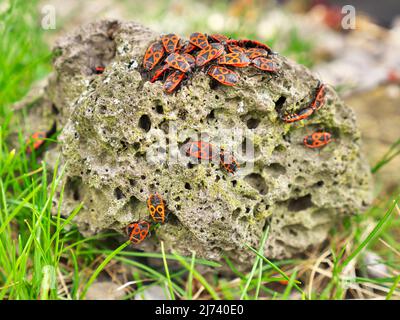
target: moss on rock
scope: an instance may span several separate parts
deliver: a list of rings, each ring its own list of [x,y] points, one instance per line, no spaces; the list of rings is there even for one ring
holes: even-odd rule
[[[60,54],[55,58],[56,78],[49,86],[49,98],[61,111],[57,117],[60,126],[64,128],[60,137],[60,147],[63,161],[68,164],[65,179],[66,191],[63,204],[66,212],[83,200],[84,206],[75,220],[82,232],[88,235],[107,229],[121,230],[131,221],[148,216],[145,202],[150,192],[158,192],[165,198],[170,213],[169,222],[163,225],[141,246],[147,250],[158,250],[160,240],[164,240],[167,248],[186,254],[195,249],[198,256],[218,260],[224,255],[246,267],[251,261],[252,254],[243,244],[257,246],[265,225],[271,226],[264,254],[271,258],[285,258],[304,252],[308,247],[322,242],[338,217],[359,212],[370,202],[370,174],[364,158],[360,153],[360,134],[356,127],[354,114],[338,97],[335,91],[328,86],[325,106],[302,124],[285,124],[277,117],[280,110],[294,112],[307,104],[312,97],[318,80],[309,70],[279,55],[276,58],[281,67],[279,75],[273,78],[252,68],[237,69],[241,80],[236,87],[212,86],[211,79],[204,72],[197,72],[173,95],[163,93],[161,82],[150,83],[141,69],[141,63],[145,49],[160,36],[137,24],[112,21],[102,21],[84,27],[68,37],[61,40],[55,50]],[[239,172],[233,176],[221,170],[218,163],[193,163],[178,150],[195,133],[206,134],[208,140],[233,152],[241,164]],[[320,128],[331,131],[336,140],[319,153],[303,147],[302,139],[307,133]],[[93,74],[90,68],[97,64],[106,65],[106,71],[101,76]],[[156,150],[164,156],[165,162],[149,156]],[[249,156],[241,150],[254,146],[254,153]],[[237,139],[230,139],[233,132]]]

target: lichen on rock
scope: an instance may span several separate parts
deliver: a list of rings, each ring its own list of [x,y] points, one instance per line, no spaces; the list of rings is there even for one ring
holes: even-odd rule
[[[267,224],[270,228],[264,256],[280,259],[293,256],[326,239],[329,229],[342,217],[360,212],[370,201],[370,176],[368,167],[360,150],[360,137],[353,112],[342,103],[334,89],[328,86],[325,105],[309,119],[297,124],[285,124],[279,117],[279,111],[296,112],[311,100],[318,80],[309,70],[279,55],[275,57],[280,66],[280,73],[275,77],[252,68],[237,69],[241,79],[235,87],[215,86],[205,72],[196,72],[178,91],[169,95],[164,93],[161,82],[149,83],[141,65],[145,49],[160,36],[138,24],[113,21],[102,21],[85,26],[70,36],[59,41],[55,51],[59,54],[55,59],[56,77],[49,83],[48,98],[60,111],[57,117],[58,128],[62,128],[59,150],[66,165],[63,212],[68,212],[80,202],[85,203],[75,220],[82,232],[87,235],[110,229],[121,231],[130,222],[147,216],[146,199],[150,193],[157,192],[163,195],[170,213],[168,221],[139,247],[149,250],[158,250],[160,240],[164,241],[166,247],[185,255],[195,250],[198,256],[218,260],[223,255],[245,267],[251,263],[253,255],[244,245],[257,246]],[[196,163],[179,150],[188,140],[199,138],[198,134],[206,140],[234,153],[242,167],[236,175],[226,174],[217,163]],[[302,146],[302,138],[316,129],[325,129],[333,134],[335,141],[318,153]],[[97,63],[107,67],[103,75],[95,75],[92,70]]]

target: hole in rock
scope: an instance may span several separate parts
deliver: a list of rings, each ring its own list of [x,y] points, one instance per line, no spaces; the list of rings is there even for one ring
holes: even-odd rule
[[[237,208],[233,211],[232,215],[233,219],[237,219],[238,217],[241,212],[241,208]]]
[[[252,173],[246,176],[245,176],[244,180],[252,187],[257,190],[258,190],[259,193],[263,195],[267,194],[268,190],[267,186],[264,179],[260,174],[256,173]]]
[[[191,185],[187,182],[185,184],[185,189],[190,190],[192,189]]]
[[[255,118],[251,118],[247,120],[247,127],[250,129],[254,129],[258,127],[260,122],[260,120]]]
[[[120,141],[122,148],[123,149],[127,149],[128,145],[128,143],[126,141],[122,140],[120,140]]]
[[[207,117],[207,120],[210,120],[215,119],[215,110],[214,109],[207,115],[206,119]]]
[[[80,189],[82,182],[82,178],[80,177],[68,177],[66,184],[66,190],[70,190],[73,200],[78,201],[81,199],[80,193]]]
[[[285,152],[287,148],[283,145],[281,144],[279,144],[279,145],[275,147],[273,152],[276,153],[278,153]]]
[[[159,114],[163,114],[164,112],[163,106],[161,105],[157,105],[156,108],[156,112]]]
[[[59,113],[59,110],[55,104],[52,104],[52,113],[56,115],[60,114]]]
[[[134,142],[133,145],[134,150],[138,150],[140,148],[141,144],[138,142]]]
[[[148,132],[150,130],[151,126],[151,121],[148,115],[142,115],[139,120],[139,127],[141,128],[146,132]]]
[[[301,184],[306,182],[306,178],[302,176],[297,176],[295,179],[295,181],[296,183]]]
[[[186,119],[188,112],[188,111],[184,109],[180,109],[178,113],[178,117],[182,120],[186,120]]]
[[[121,189],[118,186],[116,189],[115,187],[114,194],[116,199],[119,200],[123,198],[125,198],[125,196]]]
[[[311,199],[311,195],[309,193],[308,195],[296,199],[292,199],[289,201],[288,208],[289,211],[293,211],[295,212],[305,210],[313,206]]]
[[[167,218],[167,223],[174,226],[178,226],[180,223],[180,222],[176,215],[172,213],[168,213]]]
[[[286,101],[286,97],[282,96],[275,102],[275,108],[277,112],[280,112],[283,106],[283,105]]]
[[[272,171],[274,176],[278,176],[286,173],[286,168],[280,164],[278,163],[271,163],[267,168],[271,171]]]
[[[161,122],[159,126],[160,129],[166,134],[168,134],[169,130],[169,122],[165,120]],[[168,138],[167,139],[168,141]]]
[[[99,113],[101,114],[105,114],[107,111],[107,107],[103,105],[99,106]]]
[[[129,205],[134,211],[140,203],[139,199],[134,196],[131,196],[129,199]]]
[[[190,162],[188,162],[187,167],[187,168],[191,169],[195,167],[196,166],[198,165],[196,164],[194,164]]]

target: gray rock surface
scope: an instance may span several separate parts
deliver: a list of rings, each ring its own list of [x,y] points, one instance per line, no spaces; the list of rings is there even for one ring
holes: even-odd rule
[[[170,215],[169,220],[139,246],[146,250],[159,250],[159,241],[163,239],[167,250],[173,249],[182,254],[190,254],[194,249],[198,256],[218,260],[224,255],[241,266],[249,266],[254,256],[244,245],[257,246],[264,228],[269,225],[270,231],[265,250],[266,257],[281,259],[302,253],[309,247],[325,240],[329,230],[341,217],[361,212],[370,201],[370,177],[369,168],[360,152],[360,134],[357,129],[353,112],[343,104],[333,89],[328,86],[325,106],[304,123],[285,124],[279,119],[277,110],[297,111],[311,100],[318,80],[309,70],[279,55],[275,57],[282,68],[277,78],[266,74],[260,74],[253,68],[236,69],[242,79],[236,87],[213,86],[209,77],[203,72],[196,72],[175,94],[167,95],[162,91],[162,82],[150,83],[142,71],[141,66],[144,50],[160,36],[137,24],[112,21],[102,21],[84,27],[68,37],[61,39],[56,47],[55,74],[46,90],[47,97],[58,111],[56,117],[59,128],[63,128],[58,149],[62,155],[62,161],[67,164],[65,178],[64,213],[69,212],[83,200],[84,206],[75,220],[82,232],[87,235],[110,229],[121,231],[131,221],[147,217],[146,200],[150,192],[158,192],[165,198]],[[242,166],[235,176],[223,172],[217,163],[194,163],[178,150],[195,133],[203,133],[208,140],[233,152]],[[324,129],[332,132],[336,140],[319,153],[302,146],[302,137],[316,129]],[[92,69],[99,64],[107,65],[103,75],[94,75]],[[156,146],[165,156],[165,162],[159,157],[150,157]],[[254,155],[242,152],[253,148]]]

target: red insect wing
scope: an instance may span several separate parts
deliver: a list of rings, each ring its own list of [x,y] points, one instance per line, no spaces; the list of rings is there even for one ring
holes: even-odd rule
[[[153,83],[159,79],[168,69],[169,71],[169,66],[168,64],[164,64],[164,65],[159,67],[155,72],[154,75],[150,81],[152,83]]]
[[[217,63],[220,64],[233,66],[238,67],[245,67],[249,65],[250,64],[250,60],[249,59],[245,54],[237,52],[232,53],[226,54],[218,58]]]
[[[251,49],[246,49],[245,53],[249,58],[251,60],[255,59],[255,58],[263,56],[266,57],[268,56],[268,52],[264,49],[260,48],[249,48]]]
[[[142,242],[147,236],[149,232],[150,228],[150,224],[147,221],[141,220],[129,224],[126,229],[127,232],[130,240],[133,244],[138,244]]]
[[[167,93],[172,93],[178,86],[181,83],[185,76],[185,74],[178,70],[176,70],[168,76],[165,82],[163,87],[164,89]]]
[[[152,70],[157,64],[160,61],[164,54],[164,50],[163,46],[160,42],[156,42],[149,46],[149,47],[146,51],[144,56],[143,65],[144,69],[148,71]]]
[[[95,67],[95,73],[97,74],[101,74],[105,71],[105,67],[100,66],[96,66],[98,67]]]
[[[192,69],[195,67],[195,61],[196,61],[194,57],[191,54],[187,53],[182,53],[182,55],[186,60],[189,64]]]
[[[238,40],[232,39],[228,39],[230,40],[226,41],[226,43],[228,46],[231,45],[237,46],[241,46],[240,42]]]
[[[318,110],[324,105],[325,101],[325,86],[326,85],[322,84],[318,87],[316,94],[314,101],[313,101],[311,106],[314,110]]]
[[[290,123],[302,120],[307,118],[313,114],[314,110],[311,108],[305,108],[301,110],[300,111],[297,115],[296,113],[286,115],[283,117],[282,118],[283,121],[287,123]]]
[[[218,34],[213,34],[209,36],[211,39],[217,42],[223,43],[221,42],[226,42],[230,39],[224,35]]]
[[[189,147],[187,153],[190,156],[198,159],[209,160],[213,159],[214,150],[213,149],[213,145],[209,143],[201,141],[195,141],[189,143]]]
[[[272,60],[267,58],[263,57],[260,56],[252,60],[252,64],[257,68],[264,71],[275,72],[279,71],[278,70],[278,66],[275,61]]]
[[[203,35],[205,34],[199,32],[195,32],[190,35],[190,43],[201,49],[206,49],[209,45],[206,35]]]
[[[218,43],[212,43],[208,48],[201,50],[198,54],[196,58],[196,66],[200,67],[222,55],[224,51],[224,46]]]
[[[315,132],[310,135],[304,137],[303,141],[305,145],[309,148],[319,148],[324,146],[328,144],[332,141],[331,136],[331,134],[327,132]]]
[[[36,150],[40,148],[40,146],[44,144],[46,137],[46,132],[42,131],[38,132],[33,133],[28,139],[27,138],[26,144],[33,144],[33,149]],[[30,146],[28,146],[27,151],[29,154],[32,151]]]
[[[243,40],[239,40],[239,45],[244,47],[251,48],[253,47],[265,49],[268,53],[272,53],[273,52],[271,48],[267,45],[258,41],[254,40],[244,39]]]
[[[227,152],[222,150],[220,154],[220,162],[221,164],[225,169],[227,171],[230,173],[234,174],[240,167],[239,165],[233,156],[233,155]]]
[[[165,205],[164,201],[161,196],[157,193],[155,194],[151,194],[148,199],[147,202],[147,206],[150,212],[150,214],[153,220],[157,223],[164,223],[165,221]]]
[[[185,73],[187,72],[191,69],[190,66],[190,65],[186,59],[181,55],[177,53],[172,53],[166,58],[165,62],[171,67]]]
[[[188,41],[181,49],[180,52],[186,53],[190,53],[197,49],[197,47]]]
[[[211,66],[207,73],[216,80],[221,83],[228,86],[233,86],[238,83],[239,79],[239,78],[238,74],[224,67],[213,65],[215,66]]]
[[[161,40],[166,52],[168,53],[172,53],[176,51],[179,44],[180,38],[175,34],[166,34],[168,35],[163,35],[161,38]]]
[[[236,45],[228,45],[227,48],[230,53],[245,53],[245,49],[242,48]]]

